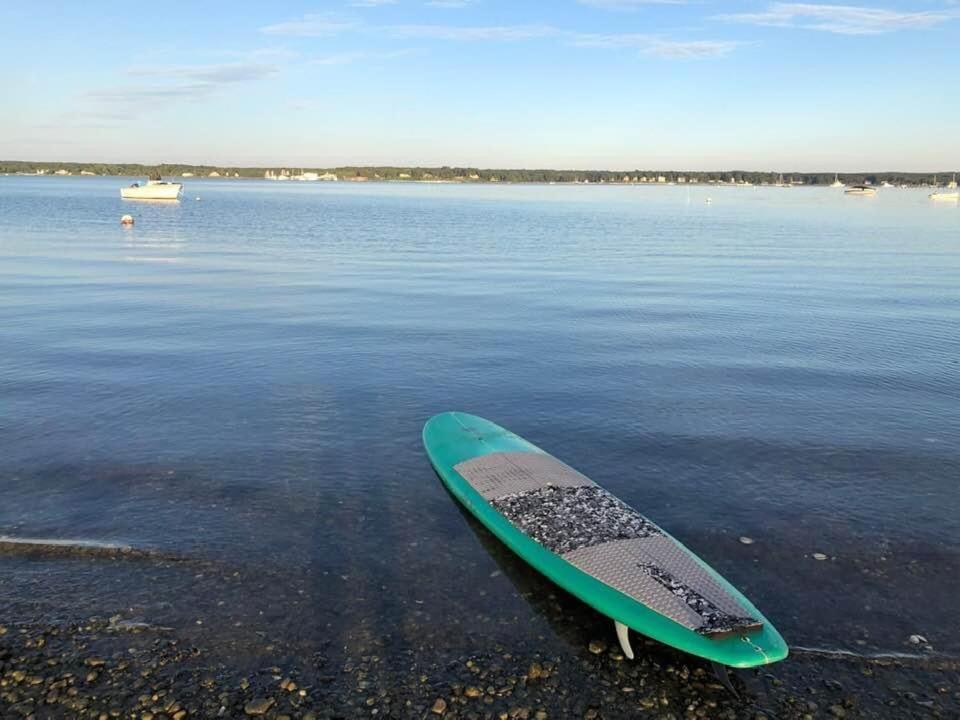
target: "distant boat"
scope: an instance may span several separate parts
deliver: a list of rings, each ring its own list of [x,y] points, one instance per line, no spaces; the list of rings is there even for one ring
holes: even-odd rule
[[[835,188],[841,188],[845,187],[845,184],[839,180],[838,175],[839,174],[835,174],[835,180],[830,186],[830,187]]]
[[[954,175],[952,180],[945,186],[945,189],[939,189],[928,196],[930,200],[944,202],[960,202],[960,192],[956,191],[957,186],[956,175]]]
[[[182,195],[183,185],[179,183],[172,183],[163,181],[158,179],[148,179],[146,184],[134,183],[128,187],[121,188],[121,198],[126,199],[155,200],[179,200],[181,193]]]
[[[937,191],[929,195],[929,199],[933,201],[950,202],[956,202],[960,203],[960,192],[956,191],[949,192]]]
[[[874,187],[866,185],[857,185],[849,187],[845,190],[845,194],[849,195],[866,196],[873,196],[877,194],[877,189]]]

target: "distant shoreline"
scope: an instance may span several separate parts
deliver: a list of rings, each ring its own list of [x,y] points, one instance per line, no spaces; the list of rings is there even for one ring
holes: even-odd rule
[[[786,187],[831,185],[837,181],[846,185],[864,184],[915,187],[931,187],[946,183],[954,175],[954,171],[908,173],[899,171],[842,173],[826,172],[808,173],[734,170],[716,171],[648,170],[634,169],[612,170],[492,169],[461,167],[344,166],[324,168],[302,167],[249,167],[171,164],[48,162],[0,160],[0,175],[61,176],[145,176],[156,173],[168,178],[250,178],[284,181],[386,181],[478,184],[487,183],[525,183],[655,185],[760,185]]]

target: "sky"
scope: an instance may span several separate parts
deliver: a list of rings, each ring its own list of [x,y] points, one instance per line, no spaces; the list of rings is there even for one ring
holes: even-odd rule
[[[960,167],[960,0],[894,0],[853,5],[735,0],[333,0],[266,2],[259,0],[0,2],[0,159],[278,166],[398,165],[604,169],[745,169],[795,171],[946,171]]]

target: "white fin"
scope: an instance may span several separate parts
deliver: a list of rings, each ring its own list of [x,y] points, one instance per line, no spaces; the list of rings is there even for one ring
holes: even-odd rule
[[[615,626],[618,639],[623,652],[627,659],[634,660],[634,654],[630,644],[629,635],[629,628],[625,625],[615,620]]]

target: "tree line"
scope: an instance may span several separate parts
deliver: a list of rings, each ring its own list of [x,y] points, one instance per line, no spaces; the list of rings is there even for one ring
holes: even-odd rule
[[[602,170],[504,169],[447,166],[437,167],[349,166],[320,168],[316,167],[255,167],[196,165],[169,163],[158,164],[6,161],[0,160],[0,174],[31,173],[41,170],[50,175],[62,170],[77,176],[82,172],[112,176],[146,176],[156,174],[166,177],[218,175],[224,177],[263,178],[267,170],[277,174],[284,170],[293,175],[303,172],[332,173],[345,180],[354,179],[404,181],[502,182],[511,183],[711,183],[819,185],[829,185],[837,178],[845,184],[857,184],[930,185],[950,179],[951,171],[916,173],[897,172],[843,173],[822,172],[812,173],[733,170],[723,171],[686,171],[645,169]]]

